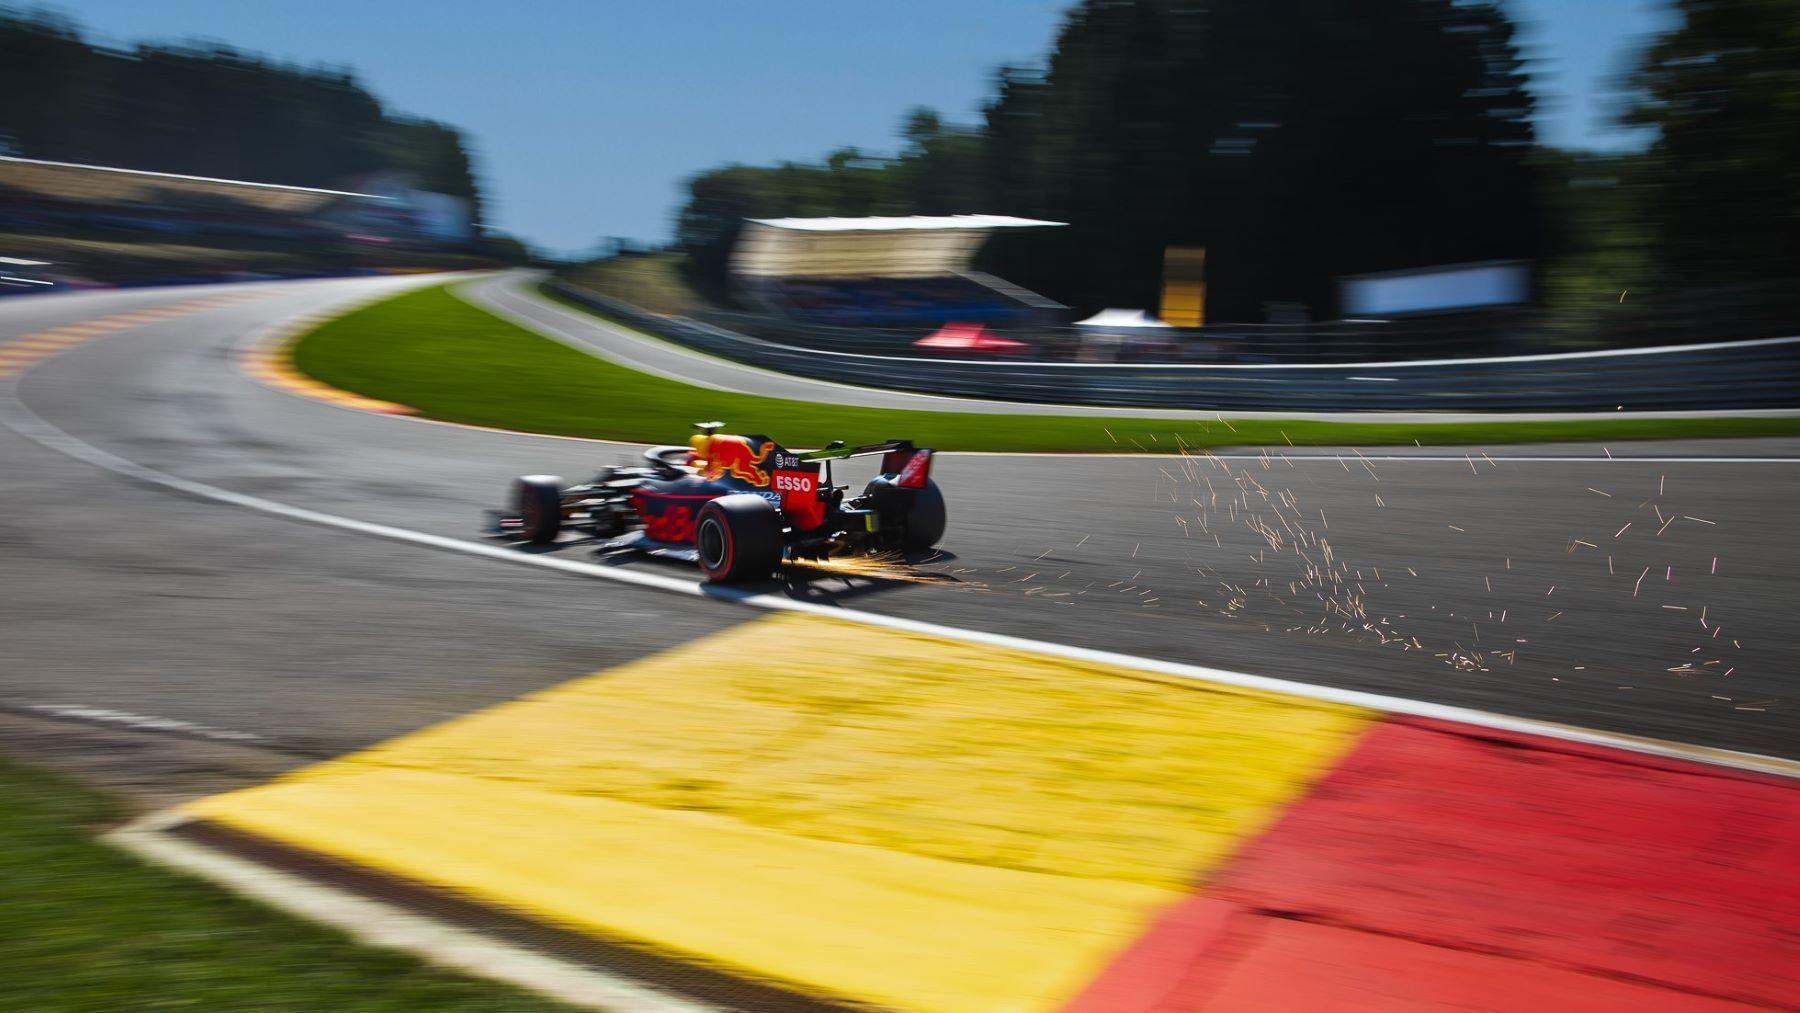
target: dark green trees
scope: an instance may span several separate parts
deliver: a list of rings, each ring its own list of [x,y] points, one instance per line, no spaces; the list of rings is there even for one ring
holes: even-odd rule
[[[0,12],[0,151],[25,157],[328,188],[362,173],[394,168],[414,175],[424,189],[474,199],[478,194],[461,134],[443,124],[392,117],[348,71],[286,66],[224,47],[140,46],[127,53],[91,47],[71,24],[45,15],[13,17]]]
[[[1350,273],[1480,259],[1535,256],[1540,225],[1530,164],[1531,104],[1509,23],[1493,3],[1440,0],[1212,0],[1087,0],[1070,11],[1045,68],[1002,70],[980,133],[947,130],[931,116],[915,114],[906,123],[907,149],[858,204],[792,200],[773,180],[795,169],[726,169],[696,177],[679,242],[704,258],[709,247],[689,240],[730,234],[722,215],[995,212],[1071,222],[1070,230],[997,241],[990,255],[996,271],[1084,308],[1107,304],[1154,306],[1164,247],[1207,246],[1214,319],[1259,319],[1266,301],[1302,301],[1321,314],[1333,310],[1333,277]],[[836,172],[817,168],[821,196]]]
[[[1768,281],[1800,282],[1800,4],[1790,0],[1677,0],[1680,25],[1647,48],[1632,76],[1633,99],[1626,122],[1655,127],[1659,134],[1641,164],[1641,211],[1654,228],[1661,272],[1669,286],[1730,285]]]

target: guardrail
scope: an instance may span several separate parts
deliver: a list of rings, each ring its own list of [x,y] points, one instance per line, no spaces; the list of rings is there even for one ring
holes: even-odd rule
[[[787,374],[843,383],[932,394],[1058,404],[1181,409],[1328,411],[1594,411],[1800,409],[1800,337],[1560,354],[1326,364],[1098,363],[938,359],[797,347],[685,318],[651,314],[616,299],[553,279],[552,291],[632,326],[703,352]]]

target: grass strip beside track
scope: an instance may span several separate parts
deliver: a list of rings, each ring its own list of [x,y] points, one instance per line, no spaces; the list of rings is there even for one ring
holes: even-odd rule
[[[958,413],[839,406],[717,391],[631,370],[552,341],[462,301],[442,286],[410,292],[339,317],[303,337],[294,350],[295,367],[326,384],[369,397],[404,404],[430,418],[499,428],[647,443],[673,443],[698,419],[726,419],[733,431],[766,433],[793,447],[821,446],[835,438],[858,444],[902,436],[942,450],[1040,452],[1175,452],[1185,447],[1298,445],[1351,446],[1500,443],[1800,435],[1800,418],[1626,419],[1460,423],[1344,423],[1301,420],[1232,420],[1228,423],[1184,420]]]
[[[95,834],[122,819],[126,813],[106,797],[47,774],[0,758],[0,883],[5,883],[6,915],[0,923],[0,1008],[44,1012],[159,1007],[277,1010],[545,1010],[566,1008],[510,989],[434,969],[404,955],[360,947],[332,932],[281,916],[209,885],[143,863],[94,839]]]

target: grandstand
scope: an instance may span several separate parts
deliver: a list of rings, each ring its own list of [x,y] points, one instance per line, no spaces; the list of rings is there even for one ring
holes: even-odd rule
[[[815,324],[854,327],[934,328],[949,323],[978,323],[997,326],[1022,324],[1063,308],[1046,298],[970,268],[977,252],[996,229],[1056,227],[1064,223],[991,215],[749,219],[733,252],[731,267],[734,289],[741,301],[760,309]]]
[[[26,231],[57,229],[106,228],[177,235],[254,235],[293,238],[309,237],[321,231],[310,216],[343,200],[380,200],[374,196],[341,191],[229,180],[0,156],[0,229]]]
[[[445,223],[445,209],[389,194],[295,186],[0,156],[0,253],[55,261],[66,280],[104,282],[195,279],[243,274],[297,274],[431,262],[467,249],[473,232],[466,221]]]

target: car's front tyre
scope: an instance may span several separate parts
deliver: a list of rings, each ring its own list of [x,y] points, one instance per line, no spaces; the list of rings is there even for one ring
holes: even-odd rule
[[[513,486],[513,499],[514,511],[522,522],[521,532],[526,541],[535,545],[545,545],[555,541],[562,527],[562,513],[561,494],[564,483],[562,477],[546,475],[534,475],[517,478]]]

